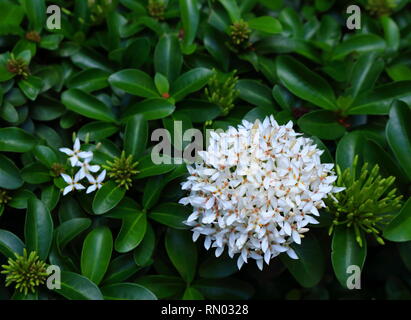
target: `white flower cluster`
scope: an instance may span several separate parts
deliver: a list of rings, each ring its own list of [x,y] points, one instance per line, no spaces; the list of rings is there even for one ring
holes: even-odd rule
[[[78,172],[73,177],[63,173],[61,175],[64,180],[68,185],[68,186],[64,188],[63,195],[65,195],[72,191],[77,190],[82,190],[86,188],[80,183],[85,177],[89,183],[89,187],[87,188],[86,193],[90,193],[96,190],[101,188],[106,175],[106,170],[104,170],[96,177],[90,173],[97,173],[102,168],[98,165],[89,165],[93,158],[93,152],[89,151],[81,151],[80,140],[76,137],[72,150],[68,148],[60,148],[59,150],[69,156],[70,165],[74,168],[79,168]]]
[[[192,227],[194,242],[201,235],[205,235],[205,249],[215,248],[215,256],[220,256],[226,246],[231,259],[239,252],[237,263],[239,270],[250,258],[255,259],[258,267],[262,270],[264,261],[269,264],[270,259],[285,251],[292,259],[298,259],[294,250],[290,247],[291,243],[300,244],[304,233],[308,231],[307,225],[319,223],[313,216],[319,216],[319,209],[326,206],[323,200],[330,193],[342,191],[332,185],[336,178],[333,171],[333,164],[321,164],[320,157],[323,152],[317,148],[311,139],[303,137],[292,129],[292,121],[285,125],[279,125],[272,116],[261,123],[258,119],[254,124],[244,120],[238,128],[231,127],[225,132],[218,134],[212,131],[208,150],[198,152],[202,160],[188,168],[190,175],[182,185],[182,190],[190,190],[189,196],[181,199],[179,203],[193,205],[193,212],[184,223]]]

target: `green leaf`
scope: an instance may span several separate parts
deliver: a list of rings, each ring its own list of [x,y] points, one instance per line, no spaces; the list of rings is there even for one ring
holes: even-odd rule
[[[182,57],[179,43],[177,37],[173,35],[165,34],[160,39],[155,49],[154,56],[154,62],[155,72],[165,75],[168,79],[171,84],[180,74],[183,61]]]
[[[390,118],[386,126],[386,137],[390,147],[401,166],[404,170],[409,180],[411,180],[411,124],[410,126],[411,112],[410,107],[400,101],[395,101],[392,106],[389,114]]]
[[[367,252],[367,244],[364,238],[363,241],[363,245],[361,248],[356,240],[356,235],[353,228],[349,228],[345,226],[337,226],[335,229],[332,241],[332,247],[331,258],[334,271],[338,280],[343,287],[347,289],[347,280],[351,274],[347,272],[349,266],[358,266],[362,270],[365,260]]]
[[[79,72],[69,79],[67,83],[67,87],[71,89],[72,88],[76,88],[88,93],[106,88],[109,84],[108,82],[108,78],[110,74],[106,71],[98,69],[92,69],[87,69]]]
[[[55,238],[56,244],[59,250],[62,251],[68,243],[78,236],[90,227],[92,221],[88,218],[74,218],[60,224],[55,230]]]
[[[195,68],[180,76],[176,81],[172,84],[171,95],[175,100],[175,101],[179,101],[186,97],[189,94],[197,91],[204,87],[207,83],[212,74],[213,74],[211,70],[204,68]]]
[[[119,129],[115,124],[105,122],[95,121],[94,122],[90,122],[80,128],[78,132],[78,136],[81,140],[85,141],[88,136],[89,141],[97,141],[97,142],[109,137],[116,133]]]
[[[103,300],[103,296],[99,288],[91,281],[87,278],[79,274],[67,271],[61,271],[61,289],[54,289],[55,292],[70,300]]]
[[[378,54],[374,52],[370,52],[362,55],[360,57],[354,65],[353,70],[350,77],[351,88],[349,92],[352,98],[356,98],[359,94],[368,90],[372,88],[384,68],[384,61],[378,57]]]
[[[387,46],[387,50],[391,52],[396,52],[398,49],[400,45],[400,31],[397,25],[393,19],[386,15],[382,16],[380,19],[384,32],[384,36]]]
[[[229,16],[230,16],[231,22],[235,22],[241,19],[241,12],[236,1],[237,0],[219,0],[219,1],[224,7],[227,11]]]
[[[187,287],[185,291],[182,299],[185,300],[204,300],[204,296],[202,295],[200,291],[193,287]]]
[[[384,40],[378,36],[370,33],[371,34],[358,34],[353,36],[336,46],[333,53],[332,59],[336,60],[345,58],[348,55],[353,53],[374,52],[380,52],[385,50],[386,44]]]
[[[364,141],[363,135],[359,131],[355,131],[349,133],[342,137],[337,146],[336,155],[336,162],[340,167],[342,171],[352,166],[354,159],[357,154],[361,154],[362,149],[362,145]]]
[[[33,101],[36,100],[37,97],[41,90],[43,86],[43,82],[41,78],[33,76],[30,75],[27,79],[22,79],[18,81],[18,85],[19,87],[26,97]]]
[[[143,266],[142,267],[146,266],[150,263],[155,247],[155,234],[151,224],[150,225],[148,222],[146,231],[143,239],[139,245],[134,251],[133,255],[135,263],[139,266]]]
[[[28,165],[24,168],[21,171],[21,176],[25,182],[32,184],[39,184],[51,181],[52,177],[50,175],[50,170],[45,166],[40,163],[36,162],[35,162]]]
[[[23,255],[23,250],[25,246],[24,244],[17,236],[10,232],[6,230],[0,229],[0,253],[2,253],[5,257],[10,258],[15,258],[15,254],[17,253],[19,255]]]
[[[126,192],[126,190],[118,185],[113,181],[108,181],[99,189],[95,195],[92,206],[93,208],[93,212],[98,215],[103,214],[114,208],[123,198]]]
[[[42,189],[41,196],[41,200],[51,212],[54,209],[59,201],[60,197],[60,189],[57,188],[54,184],[50,184]]]
[[[147,221],[146,214],[142,212],[138,212],[133,216],[123,218],[122,226],[118,235],[115,241],[115,250],[121,253],[125,253],[130,251],[137,247],[143,239],[146,231],[147,225]]]
[[[259,17],[248,20],[249,27],[252,29],[271,34],[274,34],[282,32],[282,27],[280,22],[276,19],[270,16],[261,16],[263,17]]]
[[[200,265],[199,270],[199,274],[202,278],[213,279],[220,279],[228,277],[239,271],[238,270],[237,263],[235,259],[233,259],[226,255],[217,258],[211,255]]]
[[[311,135],[315,135],[321,139],[330,140],[334,140],[339,138],[344,135],[345,131],[345,127],[338,123],[336,114],[325,110],[316,110],[318,111],[313,111],[306,114],[302,117],[298,119],[298,124],[302,131]]]
[[[89,118],[109,122],[114,122],[115,118],[110,108],[91,94],[85,92],[78,89],[69,89],[62,94],[62,103],[70,110]]]
[[[35,30],[39,33],[43,28],[45,24],[46,18],[46,9],[45,0],[22,0],[22,3],[24,7],[29,20],[31,30]]]
[[[186,286],[186,285],[181,278],[173,276],[161,275],[150,275],[137,279],[137,283],[143,286],[155,294],[159,300],[160,299],[169,298],[183,292]]]
[[[311,235],[309,235],[304,238],[301,245],[292,246],[299,259],[295,260],[290,258],[285,254],[280,255],[281,261],[285,264],[287,268],[300,285],[306,288],[315,287],[323,276],[325,268],[325,258],[321,247],[316,238]]]
[[[133,155],[133,159],[140,159],[144,152],[147,144],[148,138],[148,122],[142,114],[137,114],[129,118],[127,122],[124,134],[124,148],[127,155]]]
[[[254,292],[253,287],[249,283],[239,280],[232,278],[227,278],[223,279],[201,279],[197,281],[193,284],[193,287],[199,290],[207,299],[216,300],[245,300],[249,299],[253,296]]]
[[[140,285],[133,283],[119,283],[105,286],[101,290],[106,301],[107,300],[157,300],[156,295],[146,288]]]
[[[38,160],[44,165],[48,167],[51,167],[54,163],[58,163],[59,161],[58,157],[55,151],[49,147],[44,145],[38,145],[34,148],[33,153]]]
[[[389,113],[391,105],[395,99],[401,100],[411,106],[411,81],[400,81],[398,82],[394,82],[377,87],[371,91],[369,91],[361,95],[353,102],[352,107],[349,107],[348,114],[353,115],[358,114],[385,115]]]
[[[128,120],[132,116],[138,114],[142,114],[146,120],[152,120],[161,119],[166,117],[173,113],[175,109],[175,107],[172,103],[165,99],[158,99],[154,98],[152,99],[148,99],[131,105],[126,108],[122,115],[122,120]]]
[[[239,97],[244,100],[269,112],[274,111],[274,102],[271,93],[270,89],[266,86],[255,80],[239,80],[236,85],[236,89],[239,93]]]
[[[140,268],[135,264],[132,254],[125,254],[119,256],[111,261],[103,281],[103,285],[118,283],[126,280],[133,276]]]
[[[155,87],[153,79],[146,73],[142,71],[135,69],[126,69],[111,75],[108,80],[110,84],[114,87],[122,90],[130,94],[142,97],[150,98],[151,97],[158,97],[159,95]]]
[[[8,127],[6,128],[0,128],[0,151],[25,153],[33,149],[37,142],[36,138],[22,129],[15,127]]]
[[[159,93],[163,95],[164,94],[168,94],[170,87],[169,81],[168,80],[165,76],[160,73],[156,73],[154,79],[155,85]]]
[[[20,175],[19,169],[18,169],[10,159],[5,156],[1,154],[0,155],[0,187],[4,189],[14,190],[19,188],[23,185],[23,181]]]
[[[314,73],[304,65],[295,59],[288,56],[280,56],[277,60],[277,72],[278,76],[281,80],[286,88],[294,94],[302,99],[310,102],[325,109],[332,110],[337,110],[335,95],[330,85],[321,77],[318,74]]]
[[[192,122],[197,123],[202,123],[209,120],[213,120],[218,117],[221,113],[220,108],[216,105],[203,100],[197,100],[185,99],[179,103],[178,110],[174,113],[177,114],[181,112],[185,113],[189,116]]]
[[[400,257],[401,255],[402,260],[409,271],[411,271],[411,242],[401,242],[403,243],[398,243],[397,246],[399,251]]]
[[[36,251],[38,255],[41,260],[46,260],[50,249],[53,237],[53,223],[52,218],[48,209],[41,200],[33,197],[28,199],[28,204],[24,232],[25,236],[25,240],[28,251]]]
[[[178,271],[181,276],[187,283],[191,283],[195,277],[197,264],[197,249],[194,243],[191,238],[191,232],[179,230],[172,229],[168,229],[166,235],[165,241],[165,245],[168,255],[174,266]]]
[[[411,241],[411,198],[409,198],[403,206],[398,214],[394,218],[390,223],[384,230],[383,234],[385,238],[391,241],[400,242]]]
[[[174,169],[177,166],[173,163],[173,159],[165,155],[164,156],[165,163],[157,164],[153,162],[151,158],[151,154],[148,154],[142,158],[137,167],[137,170],[140,172],[136,175],[136,179],[140,179],[152,176],[154,176],[166,173]]]
[[[198,7],[199,5],[197,0],[179,0],[180,11],[182,24],[184,31],[183,45],[186,47],[193,43],[194,39],[195,39],[200,17],[200,11]]]
[[[81,256],[81,268],[82,274],[98,285],[103,278],[106,272],[112,255],[113,243],[112,233],[108,227],[98,227],[92,230],[87,236],[84,241]]]
[[[188,229],[188,227],[183,223],[187,218],[191,212],[191,209],[182,205],[175,203],[165,203],[156,207],[152,210],[148,216],[151,219],[167,226],[177,229]]]

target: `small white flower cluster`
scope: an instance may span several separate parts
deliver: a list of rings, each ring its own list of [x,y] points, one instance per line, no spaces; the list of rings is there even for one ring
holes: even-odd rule
[[[98,165],[89,165],[93,158],[93,152],[89,151],[81,151],[80,141],[79,138],[76,138],[72,150],[68,148],[60,148],[59,150],[69,156],[70,165],[74,168],[79,168],[79,171],[72,177],[61,172],[61,176],[68,185],[63,191],[63,195],[65,195],[72,191],[77,190],[82,190],[86,188],[80,182],[86,177],[90,185],[87,189],[85,193],[90,193],[96,190],[101,188],[106,175],[106,170],[104,170],[96,177],[90,173],[97,173],[102,168]]]
[[[308,231],[307,225],[319,223],[313,216],[319,216],[319,209],[325,207],[323,200],[328,194],[342,190],[332,185],[336,178],[333,171],[333,164],[321,164],[320,157],[323,151],[318,149],[311,139],[303,137],[292,129],[292,121],[285,125],[279,125],[272,116],[261,123],[258,119],[254,124],[244,120],[238,128],[231,127],[225,132],[218,134],[212,131],[208,150],[198,152],[202,160],[188,168],[190,175],[182,185],[182,190],[190,190],[189,196],[181,199],[179,203],[193,205],[193,212],[184,223],[192,227],[194,242],[201,235],[205,235],[205,249],[215,248],[215,255],[219,257],[227,246],[230,258],[239,253],[237,263],[239,270],[250,258],[256,260],[257,265],[262,271],[264,260],[268,265],[270,260],[284,251],[293,259],[298,259],[294,250],[290,247],[291,243],[300,244],[304,233]]]

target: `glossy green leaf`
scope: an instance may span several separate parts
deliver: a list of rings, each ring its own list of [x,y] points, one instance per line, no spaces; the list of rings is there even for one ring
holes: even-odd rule
[[[182,278],[188,283],[192,282],[196,273],[197,261],[197,249],[191,238],[191,233],[186,231],[172,229],[168,229],[166,235],[165,241],[165,245],[168,255],[174,266],[178,271]]]
[[[134,275],[140,268],[135,262],[132,254],[124,254],[117,257],[111,261],[106,273],[104,279],[102,283],[104,285],[112,284],[122,282],[128,279]]]
[[[142,71],[135,69],[128,69],[117,72],[111,75],[108,80],[110,84],[114,87],[122,90],[133,95],[149,98],[152,97],[158,97],[159,95],[155,87],[153,79],[146,73]]]
[[[202,295],[200,291],[193,287],[188,287],[185,291],[183,296],[182,299],[185,300],[204,300],[204,296]]]
[[[328,83],[320,76],[312,71],[295,59],[288,56],[280,56],[277,60],[277,74],[287,89],[297,96],[314,104],[325,109],[332,110],[336,110],[336,102],[334,92]]]
[[[83,275],[98,285],[103,278],[107,270],[112,254],[113,242],[112,233],[108,227],[98,227],[92,230],[87,236],[84,241],[81,256],[81,270]]]
[[[172,85],[171,94],[175,101],[180,101],[189,94],[197,91],[204,87],[207,83],[212,74],[212,71],[204,68],[195,68],[182,75],[178,78],[176,80]]]
[[[37,142],[36,138],[29,133],[19,128],[15,127],[8,127],[6,128],[0,128],[0,151],[13,152],[27,152],[33,149]]]
[[[311,288],[318,284],[324,274],[325,266],[325,258],[318,240],[313,235],[309,235],[304,238],[301,245],[292,246],[299,259],[294,260],[284,254],[280,256],[282,261],[290,272],[300,285],[306,288]]]
[[[154,56],[154,63],[155,71],[162,74],[166,76],[171,83],[178,77],[181,71],[182,63],[183,61],[180,48],[179,43],[175,35],[164,34],[159,40],[155,49]]]
[[[115,250],[121,253],[125,253],[130,251],[137,247],[143,239],[146,231],[147,225],[147,221],[145,213],[139,212],[132,216],[123,218],[122,226],[118,235],[115,241]]]
[[[336,59],[341,59],[352,53],[357,53],[382,51],[386,49],[386,44],[384,40],[378,36],[374,34],[359,34],[351,37],[346,40],[340,44],[336,47],[333,53],[333,59],[338,60]]]
[[[88,218],[74,218],[60,224],[55,230],[55,239],[57,246],[59,250],[63,250],[67,244],[86,230],[91,226],[92,221]]]
[[[190,208],[174,203],[165,203],[156,207],[152,210],[148,216],[149,218],[167,226],[177,229],[187,229],[188,227],[183,223],[187,218],[191,212]]]
[[[11,160],[5,156],[1,154],[0,155],[0,187],[4,189],[9,189],[11,190],[20,188],[23,185],[23,181],[20,175],[20,174],[19,170]]]
[[[136,179],[140,179],[152,176],[154,176],[162,174],[169,172],[175,168],[175,164],[172,162],[173,160],[172,158],[165,156],[164,157],[164,163],[160,163],[158,164],[153,162],[151,153],[142,158],[137,167],[136,167],[139,172],[136,176]]]
[[[411,180],[411,124],[410,126],[411,112],[410,107],[401,101],[395,101],[390,109],[389,120],[386,127],[386,137],[390,147],[401,166],[404,170],[409,180]]]
[[[24,228],[25,240],[28,251],[36,251],[38,255],[41,260],[45,260],[47,258],[51,245],[53,237],[53,223],[52,218],[48,209],[41,200],[34,198],[28,199],[28,204],[26,216],[25,226]]]
[[[124,134],[124,148],[127,154],[132,155],[134,159],[138,159],[142,157],[146,147],[148,138],[148,121],[145,119],[143,114],[137,114],[129,118],[127,122]]]
[[[0,229],[0,253],[2,253],[5,257],[10,258],[15,258],[15,254],[21,255],[23,254],[24,244],[16,235],[6,230]]]
[[[384,230],[383,234],[385,238],[391,241],[400,242],[411,241],[411,198],[409,198],[403,206],[398,214],[394,218],[390,223]]]
[[[101,290],[106,301],[107,300],[157,300],[156,296],[151,291],[144,287],[138,284],[132,283],[118,283],[113,285],[104,286]]]
[[[108,78],[110,74],[106,71],[98,69],[87,69],[75,74],[67,83],[68,88],[76,88],[88,93],[106,88],[109,84],[108,82]]]
[[[331,257],[333,268],[337,278],[342,286],[347,289],[347,280],[352,275],[349,269],[350,266],[356,266],[362,269],[364,264],[367,252],[367,244],[364,238],[363,241],[363,247],[359,246],[356,240],[356,235],[353,228],[348,228],[345,226],[337,226],[335,229],[332,241],[332,248]]]
[[[331,112],[324,110],[317,110],[306,114],[298,120],[298,124],[302,131],[311,135],[315,135],[321,139],[330,140],[334,140],[340,138],[345,132],[345,128],[339,123],[337,119],[337,115]]]
[[[92,95],[78,89],[69,89],[62,94],[62,101],[65,106],[70,110],[89,118],[102,121],[111,122],[115,121],[114,115],[109,107],[101,101]]]
[[[142,114],[145,120],[153,120],[165,118],[174,112],[175,108],[174,104],[165,99],[158,99],[154,98],[152,99],[148,99],[141,102],[138,102],[127,107],[122,115],[123,120],[127,120],[131,117],[137,114]]]
[[[282,31],[282,27],[280,22],[276,19],[270,16],[261,16],[263,17],[259,17],[248,20],[249,27],[252,29],[267,33],[272,34],[280,33]]]
[[[134,251],[133,255],[135,263],[139,266],[145,267],[144,266],[148,265],[151,260],[155,247],[155,234],[151,224],[147,223],[147,228],[143,239],[139,245]]]
[[[239,280],[232,278],[227,278],[223,279],[201,279],[197,281],[193,284],[193,287],[199,290],[207,299],[214,300],[245,300],[249,299],[253,296],[254,292],[253,287],[249,283]]]
[[[182,294],[186,286],[183,280],[179,277],[164,275],[147,275],[136,280],[136,283],[143,286],[155,294],[159,300],[160,299],[169,298],[178,294]]]
[[[183,42],[185,46],[189,45],[194,41],[199,23],[200,16],[200,12],[198,9],[199,4],[197,0],[179,0],[180,11],[181,13],[181,18],[184,31],[184,37]]]
[[[103,187],[99,189],[95,195],[93,202],[93,212],[98,215],[103,214],[114,208],[123,198],[125,194],[126,190],[118,185],[113,181],[109,181],[104,183]]]
[[[87,278],[83,276],[73,272],[66,271],[62,271],[61,274],[60,289],[54,289],[55,292],[70,300],[103,300],[103,296],[99,288],[91,281]]]

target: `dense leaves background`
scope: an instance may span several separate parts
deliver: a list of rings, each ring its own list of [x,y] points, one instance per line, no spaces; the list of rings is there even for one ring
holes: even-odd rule
[[[4,276],[0,277],[0,298],[5,299],[151,299],[155,298],[190,299],[316,299],[373,298],[386,299],[411,298],[411,204],[409,199],[411,172],[411,10],[407,0],[396,1],[396,7],[379,14],[369,8],[370,1],[357,1],[362,9],[362,28],[355,31],[346,29],[346,8],[353,1],[243,0],[171,0],[167,1],[119,0],[84,1],[2,0],[0,6],[0,182],[0,212],[0,265],[25,248],[36,251],[41,259],[62,268],[62,288],[53,292],[45,288],[25,296],[4,285]],[[181,120],[184,128],[226,128],[245,119],[252,121],[272,113],[280,124],[294,121],[298,130],[313,138],[324,151],[323,161],[335,162],[343,169],[350,167],[356,154],[360,163],[379,164],[383,176],[396,176],[396,186],[404,198],[404,205],[384,231],[385,245],[379,245],[370,237],[360,249],[352,230],[338,227],[332,238],[327,233],[331,215],[323,211],[321,224],[312,228],[310,234],[296,250],[300,260],[292,261],[286,257],[276,258],[261,273],[253,263],[238,271],[234,260],[224,256],[217,259],[200,244],[191,242],[191,235],[182,222],[191,211],[177,202],[184,195],[178,185],[187,173],[184,164],[154,165],[150,158],[152,130],[162,127],[173,130],[173,121]],[[58,170],[66,165],[66,158],[57,148],[72,145],[73,132],[86,144],[85,149],[94,151],[94,163],[104,164],[125,152],[139,162],[132,186],[128,191],[111,179],[94,195],[75,193],[62,197],[60,190],[64,186]],[[363,266],[361,290],[345,290],[346,267],[352,264]],[[63,9],[61,30],[47,30],[46,6],[57,3]],[[233,95],[232,105],[226,110],[223,99],[211,100],[205,91],[213,76],[221,97]],[[232,27],[239,21],[247,22],[246,41],[239,46],[233,39]],[[236,69],[235,88],[223,88],[225,76]],[[20,76],[10,70],[10,58],[20,62]]]

